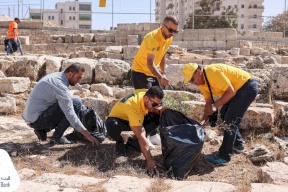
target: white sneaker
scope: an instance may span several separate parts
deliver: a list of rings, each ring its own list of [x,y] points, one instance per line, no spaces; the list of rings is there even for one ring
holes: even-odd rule
[[[149,145],[149,149],[151,150],[155,149],[155,146],[151,143],[150,138],[150,136],[147,137],[147,138]]]
[[[161,139],[159,134],[156,134],[148,137],[151,143],[155,145],[161,145]]]

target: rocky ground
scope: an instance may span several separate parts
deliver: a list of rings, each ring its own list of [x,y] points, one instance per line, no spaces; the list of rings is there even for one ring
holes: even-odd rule
[[[72,127],[65,133],[76,143],[69,145],[53,145],[48,142],[39,142],[32,129],[26,125],[21,116],[25,102],[30,90],[30,83],[24,78],[20,80],[11,78],[6,81],[5,77],[30,77],[32,88],[45,66],[46,73],[57,71],[63,66],[75,61],[51,56],[38,57],[38,56],[12,58],[0,57],[0,67],[3,73],[0,79],[2,84],[1,88],[6,90],[0,98],[0,148],[5,150],[9,153],[21,179],[21,184],[17,192],[47,191],[51,192],[62,191],[82,191],[117,192],[124,191],[147,192],[220,191],[245,191],[259,192],[272,191],[283,192],[288,190],[288,152],[287,148],[288,144],[287,134],[283,129],[287,120],[283,119],[281,126],[275,126],[274,120],[269,124],[270,116],[274,118],[273,113],[268,111],[273,107],[268,99],[270,85],[268,76],[277,62],[288,58],[277,56],[276,59],[266,53],[261,56],[250,58],[246,57],[230,58],[226,59],[212,58],[211,52],[204,54],[190,53],[171,54],[170,60],[176,59],[193,60],[205,60],[208,64],[219,61],[247,69],[256,76],[261,89],[260,96],[256,99],[263,104],[261,110],[270,115],[259,118],[258,110],[251,110],[251,116],[257,117],[257,124],[264,122],[270,126],[270,129],[246,129],[242,131],[246,145],[246,153],[240,154],[234,154],[229,165],[219,167],[208,164],[204,161],[204,156],[214,154],[220,146],[222,139],[222,129],[221,125],[215,128],[205,127],[206,138],[200,159],[185,181],[173,180],[169,171],[163,167],[158,169],[158,173],[152,178],[146,174],[144,157],[137,152],[129,154],[128,157],[117,157],[114,151],[114,143],[107,138],[102,144],[101,150],[95,150],[88,142],[71,137]],[[98,81],[98,84],[89,85],[85,84],[74,89],[70,92],[82,98],[84,104],[95,107],[100,116],[104,117],[118,98],[131,91],[131,87],[118,86],[110,87],[106,85],[120,81],[116,78],[127,72],[130,64],[114,60],[102,60],[101,66],[110,65],[110,69],[117,75],[110,77],[105,72],[98,64],[94,64],[95,60],[82,58],[77,58],[77,61],[81,62],[92,72],[85,77],[85,81]],[[173,89],[179,88],[179,82],[184,81],[180,78],[180,70],[176,71],[173,64],[167,68],[167,74],[171,80]],[[285,96],[285,88],[281,73],[276,71],[281,80],[279,84],[274,85],[278,90],[279,95]],[[192,105],[200,111],[202,109],[194,103],[204,101],[197,93],[186,96],[191,100],[196,100]],[[156,160],[163,163],[161,150],[161,146],[156,146],[152,153]],[[98,77],[93,77],[92,66],[97,70]],[[218,51],[218,57],[222,57],[228,53]],[[120,73],[117,67],[124,69]],[[286,72],[278,68],[285,76]],[[194,87],[186,89],[194,91]],[[8,113],[7,109],[14,112]],[[6,85],[7,81],[12,84]],[[275,118],[276,122],[281,120]],[[172,91],[177,95],[176,90]]]

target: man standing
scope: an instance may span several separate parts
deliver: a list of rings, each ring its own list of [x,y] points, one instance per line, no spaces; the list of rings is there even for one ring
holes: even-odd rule
[[[158,86],[160,85],[165,86],[169,85],[169,81],[165,74],[165,55],[173,39],[173,35],[178,32],[178,19],[174,16],[167,16],[164,20],[162,26],[155,30],[150,32],[145,36],[137,53],[133,60],[132,67],[132,82],[135,89],[149,88],[152,86]],[[156,68],[160,66],[160,71]]]
[[[19,18],[15,18],[14,21],[9,24],[8,31],[8,38],[9,40],[8,45],[6,51],[7,51],[7,55],[11,54],[10,53],[11,48],[12,50],[12,44],[15,42],[20,51],[21,55],[23,55],[23,52],[21,42],[19,39],[18,32],[18,23],[20,23],[20,22]]]
[[[220,115],[224,122],[225,127],[223,141],[221,146],[217,155],[205,158],[205,161],[217,165],[227,165],[230,161],[233,150],[239,153],[244,151],[244,145],[242,137],[239,131],[239,126],[244,114],[257,95],[258,91],[258,86],[256,80],[253,79],[251,74],[243,70],[224,64],[212,64],[202,68],[194,63],[189,63],[183,68],[182,72],[184,76],[184,84],[189,83],[197,85],[204,96],[206,102],[203,116],[201,124],[204,125],[207,121],[210,115],[211,115],[221,106]],[[209,83],[213,96],[221,96],[218,100],[213,103],[210,94]]]
[[[163,24],[157,29],[152,31],[145,36],[137,53],[133,61],[131,69],[132,69],[132,82],[135,89],[148,89],[152,86],[165,86],[169,85],[169,81],[165,74],[165,55],[173,39],[173,35],[178,32],[178,19],[174,16],[168,16],[163,20]],[[160,137],[157,133],[157,129],[156,131],[149,134],[152,134],[148,136],[150,143],[150,145],[153,149],[154,145],[152,144],[161,145]],[[150,113],[145,116],[145,122],[150,121],[154,121],[156,128],[159,124],[159,115],[148,112]],[[158,67],[160,67],[160,72],[158,68]]]
[[[166,108],[159,107],[162,100],[164,96],[163,90],[158,86],[153,86],[147,90],[148,89],[140,89],[136,90],[131,94],[121,99],[115,104],[110,113],[107,119],[106,124],[107,131],[109,135],[112,139],[116,141],[116,152],[120,155],[126,155],[130,147],[128,143],[125,146],[123,139],[120,135],[122,131],[133,131],[136,137],[142,153],[146,160],[146,166],[149,174],[153,174],[159,164],[153,159],[149,150],[149,144],[146,136],[149,132],[158,127],[148,126],[143,127],[144,117],[148,112],[152,112],[156,113],[160,115]]]
[[[63,72],[58,72],[47,75],[40,80],[33,89],[28,98],[27,102],[26,102],[24,111],[22,115],[23,119],[32,127],[39,140],[45,141],[47,137],[47,132],[55,128],[51,141],[56,144],[69,144],[73,143],[63,136],[66,129],[71,125],[75,129],[85,136],[87,140],[91,142],[98,150],[100,145],[96,138],[90,135],[79,119],[77,115],[81,109],[82,103],[80,99],[76,98],[71,98],[68,87],[69,85],[73,86],[78,83],[79,83],[83,76],[85,71],[83,67],[80,64],[76,63],[71,65]]]

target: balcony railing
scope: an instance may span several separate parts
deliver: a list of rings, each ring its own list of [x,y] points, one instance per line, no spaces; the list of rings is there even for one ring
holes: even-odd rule
[[[262,6],[258,6],[250,5],[247,7],[250,9],[264,9],[264,6],[260,5]]]

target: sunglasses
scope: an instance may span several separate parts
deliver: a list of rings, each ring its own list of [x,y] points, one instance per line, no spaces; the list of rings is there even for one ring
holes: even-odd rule
[[[169,32],[170,33],[178,33],[180,31],[176,30],[175,30],[171,28],[168,28],[163,22],[163,24],[167,29]]]
[[[161,103],[157,103],[150,99],[152,98],[148,97],[148,99],[152,102],[152,106],[153,108],[157,107],[161,105]]]

